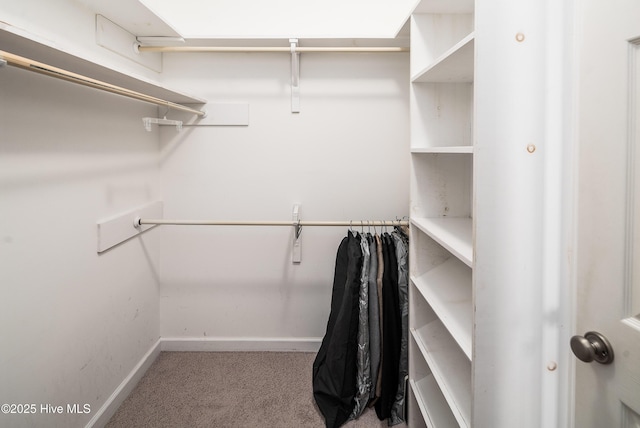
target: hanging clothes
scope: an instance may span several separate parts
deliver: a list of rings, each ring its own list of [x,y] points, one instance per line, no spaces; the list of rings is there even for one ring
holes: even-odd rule
[[[385,233],[381,235],[359,234],[352,231],[341,241],[337,254],[329,320],[326,333],[313,365],[313,389],[314,397],[328,428],[338,427],[350,419],[357,419],[367,407],[374,407],[377,415],[381,420],[388,419],[388,425],[394,425],[405,421],[406,391],[408,365],[408,236],[397,228],[392,234]]]
[[[326,333],[314,362],[312,380],[314,397],[319,408],[324,417],[327,428],[337,428],[346,422],[351,414],[354,406],[353,399],[356,393],[357,347],[358,318],[359,314],[358,306],[360,287],[360,278],[363,258],[359,239],[350,232],[342,241],[337,252],[331,303],[331,310]]]
[[[356,379],[357,387],[356,394],[354,398],[354,407],[350,419],[356,419],[361,415],[369,401],[369,395],[371,387],[370,354],[369,319],[369,285],[370,255],[369,242],[364,234],[358,235],[360,241],[361,249],[363,256],[363,260],[360,278],[359,309],[358,337],[357,346],[357,372]]]
[[[398,285],[397,281],[398,273],[397,259],[395,253],[395,244],[389,234],[385,233],[382,237],[384,262],[383,285],[383,337],[382,360],[382,384],[381,394],[375,405],[376,414],[380,420],[389,419],[397,388],[398,382],[401,339],[401,321],[398,292]]]
[[[377,282],[378,270],[378,247],[376,237],[368,233],[367,238],[369,242],[370,256],[369,283],[369,333],[370,341],[369,345],[370,359],[371,385],[369,399],[369,405],[374,404],[377,397],[376,390],[380,366],[381,348],[381,338],[380,305]]]
[[[408,284],[409,280],[408,261],[408,235],[400,229],[396,229],[391,235],[394,240],[398,267],[398,290],[399,304],[401,319],[401,339],[398,383],[394,402],[392,406],[389,421],[389,425],[394,425],[402,423],[406,421],[406,399],[408,376]]]
[[[376,280],[377,290],[378,288],[379,314],[380,345],[380,360],[378,365],[378,369],[375,396],[371,403],[371,406],[375,404],[381,395],[382,387],[382,361],[383,355],[382,351],[384,344],[383,330],[384,314],[384,303],[382,290],[383,286],[383,277],[385,268],[384,263],[383,247],[382,238],[377,234],[375,235],[376,241],[378,260],[378,272]]]

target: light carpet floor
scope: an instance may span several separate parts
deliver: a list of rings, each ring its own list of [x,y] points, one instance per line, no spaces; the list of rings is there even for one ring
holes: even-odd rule
[[[315,353],[259,352],[162,352],[127,399],[123,403],[108,423],[106,428],[123,428],[150,427],[154,428],[239,427],[247,428],[268,427],[281,428],[324,427],[324,419],[315,404],[312,391],[312,367]],[[387,427],[387,421],[379,421],[373,409],[368,409],[357,420],[346,423],[344,428],[370,428]],[[404,424],[395,427],[405,428]]]

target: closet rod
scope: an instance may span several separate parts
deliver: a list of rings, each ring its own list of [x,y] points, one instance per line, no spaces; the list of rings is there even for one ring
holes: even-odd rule
[[[39,62],[0,50],[0,59],[4,60],[10,65],[56,78],[100,90],[116,94],[157,105],[187,112],[203,117],[207,114],[203,111],[197,110],[186,106],[124,88],[85,76]]]
[[[291,53],[291,47],[240,47],[206,46],[138,46],[139,52],[161,52],[176,53],[219,52],[274,52]],[[361,52],[362,53],[399,52],[409,52],[409,47],[305,47],[295,46],[295,52],[300,53],[336,52],[341,53]]]
[[[231,226],[347,226],[351,227],[370,226],[394,226],[399,225],[408,226],[409,222],[405,220],[381,220],[369,221],[365,220],[359,221],[269,221],[216,221],[157,219],[144,219],[136,218],[134,225],[208,225]]]

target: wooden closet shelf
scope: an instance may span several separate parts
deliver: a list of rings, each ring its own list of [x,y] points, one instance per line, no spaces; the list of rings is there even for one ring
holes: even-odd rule
[[[469,267],[473,266],[472,226],[472,219],[467,217],[462,218],[458,217],[440,217],[436,218],[412,218],[410,223],[428,235],[458,258]]]
[[[474,78],[474,57],[475,33],[472,32],[430,64],[412,77],[412,83],[429,82],[437,83],[456,82],[473,82]]]
[[[471,364],[455,342],[449,334],[445,326],[438,319],[418,329],[411,329],[412,334],[439,387],[455,418],[461,427],[469,427],[471,418]]]
[[[453,256],[446,261],[422,275],[411,279],[416,288],[431,307],[470,361],[472,357],[472,338],[473,318],[472,295],[472,270]]]

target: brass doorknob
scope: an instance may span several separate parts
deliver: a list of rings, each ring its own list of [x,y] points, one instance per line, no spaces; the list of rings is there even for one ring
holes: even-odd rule
[[[613,350],[609,341],[601,334],[597,332],[588,332],[583,336],[576,335],[572,337],[570,341],[571,348],[575,356],[583,362],[590,362],[595,361],[601,364],[609,364],[613,362],[614,358]]]

